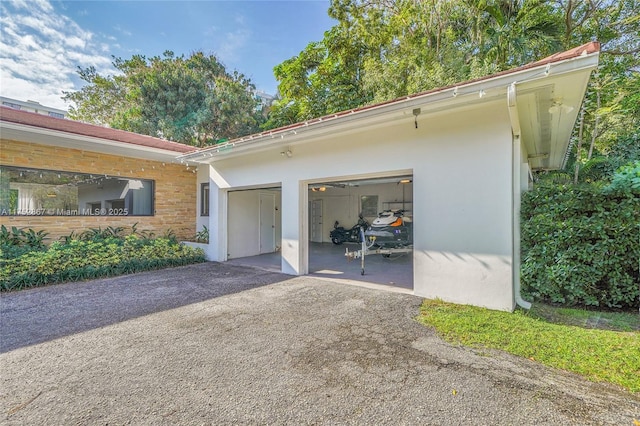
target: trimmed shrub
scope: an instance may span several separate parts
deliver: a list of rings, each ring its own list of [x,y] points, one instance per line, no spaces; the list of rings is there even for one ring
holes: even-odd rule
[[[640,293],[640,195],[632,191],[603,190],[594,186],[563,186],[550,185],[541,186],[522,195],[522,257],[521,273],[523,294],[535,300],[571,306],[586,306],[610,308],[638,308]]]
[[[77,281],[177,266],[205,261],[203,250],[180,244],[169,238],[159,238],[153,239],[141,238],[136,235],[130,235],[124,238],[108,237],[98,240],[80,240],[70,239],[66,242],[54,242],[44,251],[27,251],[14,257],[4,256],[4,249],[0,259],[0,291],[13,290],[69,281]]]

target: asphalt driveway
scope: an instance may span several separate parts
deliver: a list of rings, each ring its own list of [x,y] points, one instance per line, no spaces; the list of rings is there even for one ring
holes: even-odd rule
[[[633,418],[640,418],[640,398],[611,386],[590,383],[574,375],[547,369],[534,362],[491,351],[483,351],[449,345],[414,320],[422,299],[414,296],[346,285],[310,277],[296,277],[226,264],[210,263],[82,283],[66,284],[1,295],[0,302],[0,420],[6,425],[93,424],[366,424],[477,425],[604,424],[633,425]]]

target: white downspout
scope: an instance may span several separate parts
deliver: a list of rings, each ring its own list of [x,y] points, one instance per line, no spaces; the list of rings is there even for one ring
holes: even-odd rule
[[[517,107],[516,90],[516,84],[514,81],[507,89],[507,99],[509,116],[512,130],[512,232],[513,238],[512,245],[513,267],[513,289],[515,301],[517,305],[527,310],[531,308],[531,303],[523,299],[521,295],[520,278],[520,217],[521,191],[520,181],[521,147],[521,131]]]

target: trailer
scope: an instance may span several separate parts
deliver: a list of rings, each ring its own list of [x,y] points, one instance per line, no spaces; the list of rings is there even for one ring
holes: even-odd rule
[[[381,255],[387,258],[394,254],[405,254],[413,252],[413,245],[409,245],[400,247],[389,248],[379,247],[375,247],[375,239],[371,240],[367,242],[364,237],[364,234],[361,234],[361,250],[349,251],[348,246],[345,250],[345,256],[349,262],[357,259],[361,259],[361,275],[365,275],[365,257],[371,255]]]

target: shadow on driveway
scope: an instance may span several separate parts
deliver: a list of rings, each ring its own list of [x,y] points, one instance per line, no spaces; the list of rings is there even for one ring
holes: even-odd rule
[[[211,263],[121,277],[31,290],[2,296],[3,352],[0,356],[0,424],[11,426],[51,424],[218,425],[343,425],[631,425],[640,410],[640,398],[616,387],[590,382],[579,376],[547,368],[531,360],[484,348],[469,348],[446,343],[432,330],[414,321],[422,302],[420,297],[344,284],[309,276],[291,277],[254,268]]]
[[[142,316],[290,279],[288,275],[251,268],[212,262],[83,282],[63,284],[0,294],[0,353],[35,344]]]

